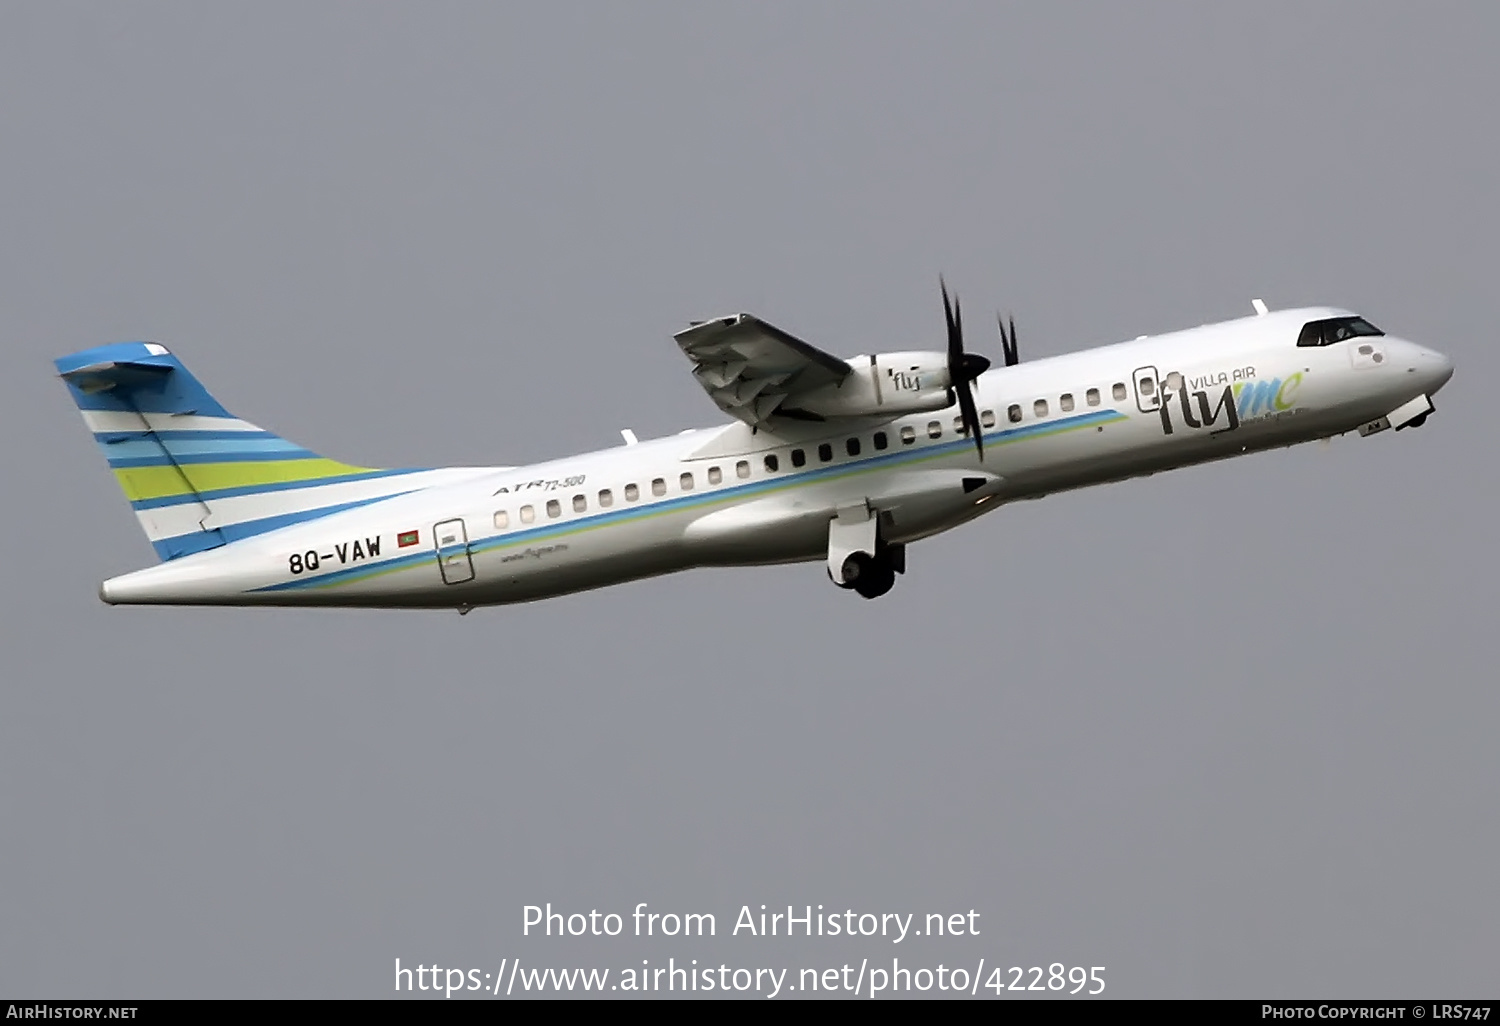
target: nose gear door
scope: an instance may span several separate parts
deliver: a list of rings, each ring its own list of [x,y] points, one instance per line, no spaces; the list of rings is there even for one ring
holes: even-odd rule
[[[440,573],[445,584],[457,584],[473,580],[475,575],[469,548],[464,521],[458,518],[440,522],[434,525],[434,542]]]

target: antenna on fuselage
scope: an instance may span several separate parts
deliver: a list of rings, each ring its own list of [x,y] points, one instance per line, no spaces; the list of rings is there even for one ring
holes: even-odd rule
[[[1251,301],[1257,316],[1265,316],[1268,312],[1268,306],[1261,298],[1256,298]]]

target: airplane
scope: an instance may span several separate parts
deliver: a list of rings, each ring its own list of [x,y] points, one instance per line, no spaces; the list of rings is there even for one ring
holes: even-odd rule
[[[1014,502],[1356,431],[1361,435],[1421,426],[1434,411],[1432,397],[1454,373],[1448,356],[1383,332],[1355,312],[1326,306],[1273,311],[1256,299],[1252,316],[1021,363],[1014,321],[998,323],[1003,364],[965,350],[960,303],[941,286],[948,342],[943,350],[886,352],[840,359],[746,312],[692,323],[674,336],[697,380],[730,422],[642,442],[625,429],[623,445],[525,466],[380,470],[329,460],[229,413],[161,343],[127,342],[85,350],[54,362],[162,562],[102,582],[104,603],[470,609],[535,600],[693,568],[823,561],[832,583],[867,599],[884,595],[907,568],[907,546]]]

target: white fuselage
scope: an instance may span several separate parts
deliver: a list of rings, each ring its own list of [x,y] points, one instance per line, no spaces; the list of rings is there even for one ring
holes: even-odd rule
[[[246,539],[107,581],[100,595],[112,603],[256,604],[459,608],[525,601],[701,566],[823,560],[829,551],[829,524],[843,510],[859,507],[878,515],[883,542],[900,545],[938,533],[1008,502],[1343,433],[1377,421],[1409,401],[1436,392],[1452,373],[1451,363],[1438,353],[1388,335],[1320,347],[1297,347],[1298,328],[1309,319],[1342,312],[1320,309],[1282,311],[990,370],[977,379],[976,402],[984,424],[984,458],[956,425],[957,407],[888,420],[793,422],[775,434],[736,423],[491,473],[396,497]]]

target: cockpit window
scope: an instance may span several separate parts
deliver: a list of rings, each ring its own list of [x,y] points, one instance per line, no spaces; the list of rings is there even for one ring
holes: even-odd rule
[[[1303,327],[1297,343],[1299,347],[1315,347],[1331,345],[1354,337],[1371,336],[1384,336],[1383,332],[1362,318],[1355,316],[1349,316],[1309,322]]]

